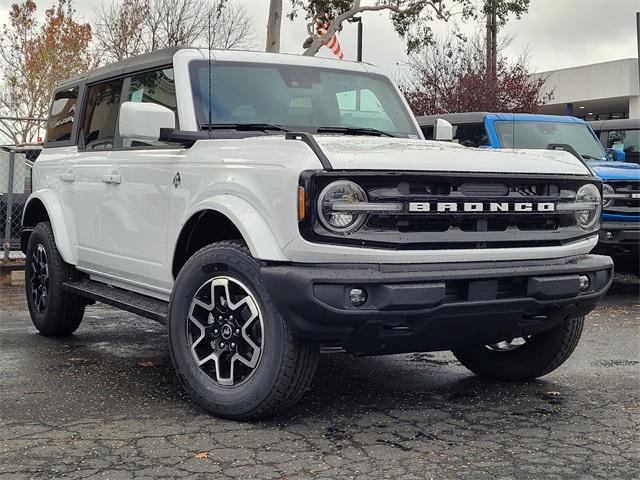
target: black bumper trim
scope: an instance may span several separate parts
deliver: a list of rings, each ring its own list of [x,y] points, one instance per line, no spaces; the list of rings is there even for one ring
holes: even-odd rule
[[[514,333],[529,334],[549,328],[568,316],[584,315],[592,310],[611,284],[613,275],[613,263],[609,257],[594,255],[549,261],[483,262],[469,264],[391,265],[369,264],[308,265],[294,264],[266,265],[262,267],[263,278],[274,303],[294,333],[300,336],[343,347],[355,353],[393,353],[408,351],[449,349],[458,344],[473,341],[487,341]],[[353,287],[367,290],[368,299],[361,307],[352,306],[348,293]],[[587,275],[591,284],[587,291],[580,292],[578,275]]]
[[[614,257],[616,260],[628,257],[633,257],[633,261],[637,262],[637,258],[640,253],[640,222],[626,222],[604,221],[599,234],[599,241],[597,246],[595,252]]]

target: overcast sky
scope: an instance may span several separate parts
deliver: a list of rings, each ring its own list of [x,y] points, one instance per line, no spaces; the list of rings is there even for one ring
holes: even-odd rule
[[[526,47],[529,51],[532,71],[541,71],[637,56],[635,21],[635,12],[640,10],[640,0],[531,0],[530,11],[520,20],[512,20],[502,32],[514,35],[514,40],[507,52],[511,56],[518,56]],[[386,13],[371,12],[364,15],[364,60],[384,67],[394,75],[406,59],[404,43],[394,31]],[[231,0],[244,5],[254,24],[256,37],[254,49],[260,50],[264,49],[269,0]],[[306,34],[305,22],[302,18],[292,22],[285,18],[283,22],[281,40],[283,53],[300,53]],[[356,24],[347,24],[339,39],[346,59],[356,60]],[[73,0],[78,15],[88,21],[92,21],[96,6],[112,0]],[[11,0],[0,0],[0,24],[8,21],[8,10]],[[447,25],[436,24],[433,29],[441,35],[446,34]],[[41,11],[54,0],[35,0]],[[288,1],[284,0],[286,14],[289,9]],[[332,56],[326,48],[322,56]]]

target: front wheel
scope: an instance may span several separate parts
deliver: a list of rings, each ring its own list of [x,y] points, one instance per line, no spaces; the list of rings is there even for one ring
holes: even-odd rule
[[[524,381],[531,380],[549,373],[556,369],[566,361],[574,350],[581,336],[585,317],[577,317],[566,319],[551,329],[535,335],[511,339],[490,345],[480,345],[461,348],[452,351],[456,358],[467,368],[479,376],[498,380],[515,381]]]
[[[317,365],[320,346],[292,334],[273,304],[262,281],[259,265],[242,242],[224,241],[205,247],[195,254],[183,267],[175,283],[169,309],[169,338],[171,355],[176,372],[190,397],[204,409],[217,416],[238,419],[252,419],[266,417],[286,409],[298,400],[309,386]]]

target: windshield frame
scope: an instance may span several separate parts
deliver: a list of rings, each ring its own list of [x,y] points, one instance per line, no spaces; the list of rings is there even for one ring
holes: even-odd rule
[[[260,67],[266,68],[273,67],[291,67],[305,69],[311,69],[336,74],[351,75],[370,78],[383,82],[402,111],[397,114],[402,116],[406,122],[407,131],[394,131],[384,132],[394,137],[416,139],[423,139],[422,133],[413,114],[410,109],[404,97],[396,85],[386,75],[365,70],[345,69],[334,69],[323,66],[312,66],[295,63],[287,64],[275,62],[238,61],[233,60],[212,60],[210,64],[213,72],[217,66]],[[189,87],[193,103],[193,111],[198,130],[206,129],[209,113],[202,108],[205,103],[197,100],[205,93],[208,97],[208,92],[201,92],[197,76],[200,69],[208,67],[209,61],[205,60],[193,60],[188,62],[188,71]],[[302,125],[273,123],[278,126],[289,131],[299,131],[315,134],[319,128],[367,128],[367,125],[354,126],[340,125]],[[222,124],[230,122],[221,121],[217,122],[212,118],[212,123],[215,129],[216,123]],[[256,122],[237,122],[241,124],[251,124]],[[390,118],[388,112],[383,108],[385,115]],[[215,80],[212,86],[212,94],[215,88]]]
[[[572,128],[581,128],[586,129],[600,153],[599,158],[591,158],[590,153],[578,151],[577,147],[565,141],[557,141],[549,143],[562,143],[571,145],[581,156],[587,155],[586,161],[610,161],[609,156],[598,138],[588,124],[579,122],[570,122],[555,120],[539,119],[541,120],[531,119],[522,120],[516,119],[495,119],[492,123],[496,137],[502,148],[514,148],[513,146],[509,147],[505,146],[505,140],[500,133],[499,126],[503,124],[545,124],[568,126]],[[531,149],[545,149],[546,147],[534,147]],[[517,149],[527,147],[514,147]]]

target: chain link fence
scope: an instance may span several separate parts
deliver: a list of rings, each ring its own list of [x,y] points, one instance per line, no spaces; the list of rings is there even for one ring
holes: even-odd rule
[[[0,116],[0,262],[6,263],[24,257],[20,251],[21,224],[23,211],[32,189],[31,173],[33,165],[40,153],[42,148],[40,142],[44,134],[45,120],[39,118]]]
[[[0,145],[0,241],[2,241],[2,250],[0,254],[0,258],[5,262],[16,259],[21,258],[20,247],[21,225],[22,215],[27,199],[32,189],[31,175],[32,167],[41,150],[41,145]]]

